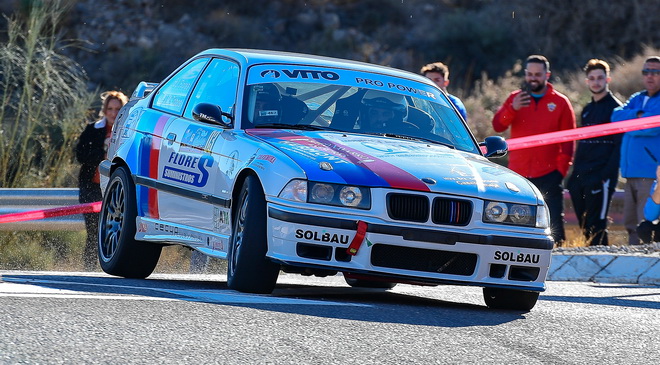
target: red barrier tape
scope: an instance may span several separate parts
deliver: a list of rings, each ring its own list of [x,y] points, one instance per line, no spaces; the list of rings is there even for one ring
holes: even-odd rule
[[[509,139],[507,141],[509,151],[522,149],[544,145],[566,142],[576,140],[620,133],[637,130],[660,127],[660,116],[653,116],[625,121],[610,123],[554,132]],[[6,223],[42,219],[52,217],[76,214],[91,213],[98,213],[101,209],[101,202],[95,202],[71,206],[25,212],[0,215],[0,223]],[[364,232],[361,232],[363,227],[358,224],[358,231],[354,240],[360,243],[364,237]],[[354,253],[349,252],[349,254],[355,254],[357,250],[355,246],[360,247],[357,243],[349,245],[353,248]],[[364,227],[366,231],[366,223]]]
[[[544,145],[566,142],[570,141],[620,133],[637,130],[660,127],[660,116],[653,116],[623,121],[603,124],[560,131],[508,139],[507,143],[509,151]]]
[[[68,215],[88,213],[96,213],[100,212],[102,203],[98,202],[88,203],[70,206],[42,210],[38,210],[25,212],[0,215],[0,223],[7,223],[32,220],[36,220],[53,217]]]

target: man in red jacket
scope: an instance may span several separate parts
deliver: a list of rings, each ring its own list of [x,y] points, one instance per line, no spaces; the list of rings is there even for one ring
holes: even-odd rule
[[[548,60],[542,55],[530,55],[525,62],[525,81],[522,89],[512,92],[494,116],[492,123],[495,131],[502,132],[511,127],[510,137],[514,138],[576,128],[576,122],[573,109],[567,97],[556,91],[548,81],[551,74]],[[540,146],[509,152],[509,168],[527,178],[538,187],[544,197],[550,213],[551,234],[557,245],[561,245],[565,239],[563,219],[563,189],[562,182],[572,160],[574,145],[573,141],[556,144]]]

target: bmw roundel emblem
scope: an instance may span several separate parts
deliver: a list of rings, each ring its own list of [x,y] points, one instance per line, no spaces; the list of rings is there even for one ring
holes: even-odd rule
[[[280,72],[276,70],[266,70],[261,72],[261,77],[279,78],[280,76]]]
[[[328,162],[324,161],[319,163],[319,167],[320,169],[325,171],[329,171],[333,170],[333,166]]]
[[[432,178],[425,177],[421,179],[423,182],[429,185],[433,185],[436,184],[436,180]]]

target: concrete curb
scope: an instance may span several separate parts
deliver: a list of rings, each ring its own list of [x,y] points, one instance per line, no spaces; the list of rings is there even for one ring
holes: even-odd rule
[[[622,283],[652,285],[660,285],[660,256],[654,255],[617,255],[602,253],[604,254],[584,254],[580,255],[558,254],[553,255],[547,279],[557,281],[587,281],[603,283]]]

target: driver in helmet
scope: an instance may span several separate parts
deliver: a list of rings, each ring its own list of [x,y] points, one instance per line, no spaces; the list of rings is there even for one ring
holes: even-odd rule
[[[359,121],[361,129],[374,132],[392,132],[392,128],[398,129],[407,118],[407,103],[403,95],[376,90],[368,90],[363,96],[361,101]]]
[[[282,97],[276,86],[272,84],[259,84],[252,87],[252,92],[254,96],[254,101],[252,117],[252,123],[255,124],[280,123],[282,112],[281,100],[282,102]]]

